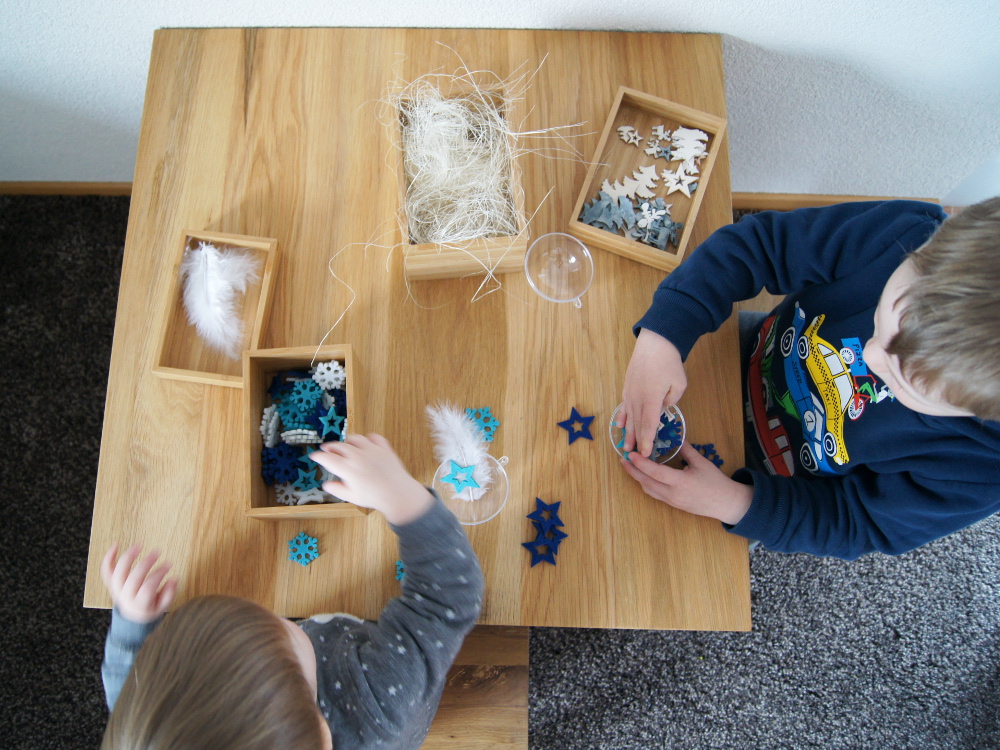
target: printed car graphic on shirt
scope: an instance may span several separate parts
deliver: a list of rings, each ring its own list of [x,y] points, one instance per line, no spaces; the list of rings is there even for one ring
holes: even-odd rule
[[[765,319],[758,334],[748,363],[747,382],[749,398],[747,404],[747,420],[751,422],[758,442],[763,452],[765,465],[773,475],[790,476],[794,475],[794,462],[787,433],[778,417],[768,417],[768,409],[772,403],[772,390],[770,374],[774,351],[776,316],[772,315]]]
[[[824,314],[815,318],[806,330],[805,314],[796,302],[792,325],[782,333],[780,348],[784,359],[786,380],[795,412],[801,423],[805,440],[799,452],[799,460],[808,471],[816,473],[835,473],[829,461],[830,456],[839,464],[847,463],[848,455],[843,446],[843,415],[848,403],[840,404],[838,385],[823,354],[828,350],[839,358],[839,353],[815,334],[825,318]],[[810,391],[802,362],[804,361],[821,391],[822,402]],[[846,366],[839,362],[846,378],[850,381]]]

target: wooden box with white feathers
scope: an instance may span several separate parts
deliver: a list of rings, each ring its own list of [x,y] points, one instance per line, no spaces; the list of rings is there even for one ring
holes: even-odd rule
[[[177,255],[172,265],[153,373],[161,377],[238,388],[244,384],[241,353],[258,348],[268,317],[278,253],[277,239],[212,232],[184,230],[179,237]],[[203,255],[206,263],[195,265],[191,262],[197,254]],[[227,276],[237,278],[232,284]]]

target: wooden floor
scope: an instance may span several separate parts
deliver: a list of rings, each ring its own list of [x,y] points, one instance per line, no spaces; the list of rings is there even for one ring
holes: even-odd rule
[[[439,709],[423,746],[427,750],[487,750],[526,750],[528,743],[528,628],[492,626],[476,626],[466,640],[450,671]]]

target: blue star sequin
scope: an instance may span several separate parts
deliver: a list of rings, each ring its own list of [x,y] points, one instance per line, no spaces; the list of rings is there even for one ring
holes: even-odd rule
[[[534,541],[522,543],[522,546],[529,550],[532,558],[531,568],[544,561],[556,566],[555,551],[549,540],[540,534]]]
[[[526,516],[527,518],[538,524],[542,533],[547,533],[556,527],[564,525],[558,515],[559,508],[562,501],[551,504],[547,504],[536,497],[536,510]],[[544,517],[546,513],[550,514],[548,518]]]
[[[317,478],[315,472],[298,469],[298,478],[293,483],[294,488],[301,491],[306,491],[317,488],[321,486],[321,480]]]
[[[537,534],[535,542],[537,544],[543,539],[549,544],[552,550],[553,554],[558,554],[558,549],[561,542],[569,536],[556,526],[551,526],[547,533],[543,525],[538,522],[532,522]]]
[[[325,441],[328,435],[336,435],[338,439],[342,439],[342,425],[345,417],[338,416],[334,408],[330,408],[326,415],[319,418],[319,420],[322,425],[322,437]]]
[[[558,423],[558,425],[569,433],[569,444],[571,444],[577,439],[581,437],[591,440],[593,440],[590,430],[590,425],[595,418],[594,416],[582,417],[574,406],[570,418],[564,421]]]
[[[442,478],[441,482],[453,484],[456,494],[467,488],[479,488],[480,486],[473,477],[474,466],[470,466],[464,467],[452,460],[450,461],[451,473]]]

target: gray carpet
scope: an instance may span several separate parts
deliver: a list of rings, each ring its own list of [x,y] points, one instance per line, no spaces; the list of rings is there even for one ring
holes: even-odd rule
[[[1000,519],[993,519],[901,558],[871,557],[852,563],[760,552],[752,554],[754,631],[746,634],[534,629],[531,639],[531,748],[705,748],[944,749],[1000,747],[1000,569]],[[108,614],[81,606],[103,407],[128,198],[0,197],[0,391],[2,395],[0,481],[3,518],[0,541],[0,748],[68,749],[97,747],[106,718],[98,671]]]

